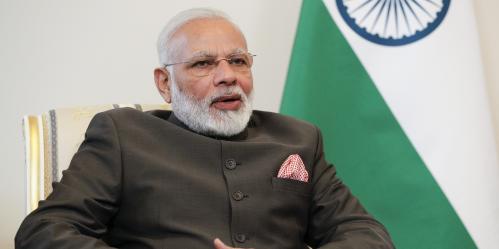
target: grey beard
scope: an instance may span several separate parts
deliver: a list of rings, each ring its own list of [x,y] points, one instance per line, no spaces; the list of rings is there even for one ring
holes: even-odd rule
[[[172,109],[177,118],[194,131],[206,135],[224,136],[226,137],[235,135],[243,131],[246,127],[252,113],[252,105],[253,93],[251,92],[248,97],[239,86],[230,86],[218,89],[212,96],[208,96],[201,100],[196,100],[193,96],[185,94],[178,87],[175,81],[171,83]],[[242,104],[239,110],[234,111],[228,110],[224,110],[210,109],[210,105],[215,98],[230,94],[239,94],[241,97]]]

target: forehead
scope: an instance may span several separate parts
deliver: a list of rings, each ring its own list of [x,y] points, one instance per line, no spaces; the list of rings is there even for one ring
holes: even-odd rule
[[[212,19],[198,19],[190,21],[177,30],[172,37],[170,43],[172,46],[176,48],[176,54],[181,57],[184,58],[200,54],[220,55],[224,56],[235,52],[246,51],[247,47],[245,39],[241,31],[228,21],[220,18]]]

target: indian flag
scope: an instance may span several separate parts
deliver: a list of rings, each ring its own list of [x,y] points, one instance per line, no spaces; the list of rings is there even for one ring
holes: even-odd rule
[[[435,249],[499,248],[499,168],[489,107],[482,70],[478,38],[471,0],[304,0],[280,112],[307,120],[319,126],[323,133],[327,159],[337,167],[340,176],[371,213],[387,227],[397,248],[416,249],[424,248]]]

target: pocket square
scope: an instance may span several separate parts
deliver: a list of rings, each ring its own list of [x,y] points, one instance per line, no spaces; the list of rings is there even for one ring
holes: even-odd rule
[[[278,173],[277,177],[279,178],[283,178],[296,180],[304,182],[308,182],[308,177],[309,179],[308,173],[303,162],[301,158],[298,154],[292,154],[287,158],[281,166]]]

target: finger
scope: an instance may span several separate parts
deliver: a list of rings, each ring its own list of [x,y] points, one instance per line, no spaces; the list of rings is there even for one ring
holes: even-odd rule
[[[218,238],[215,238],[214,243],[214,245],[215,249],[225,249],[229,248]]]

